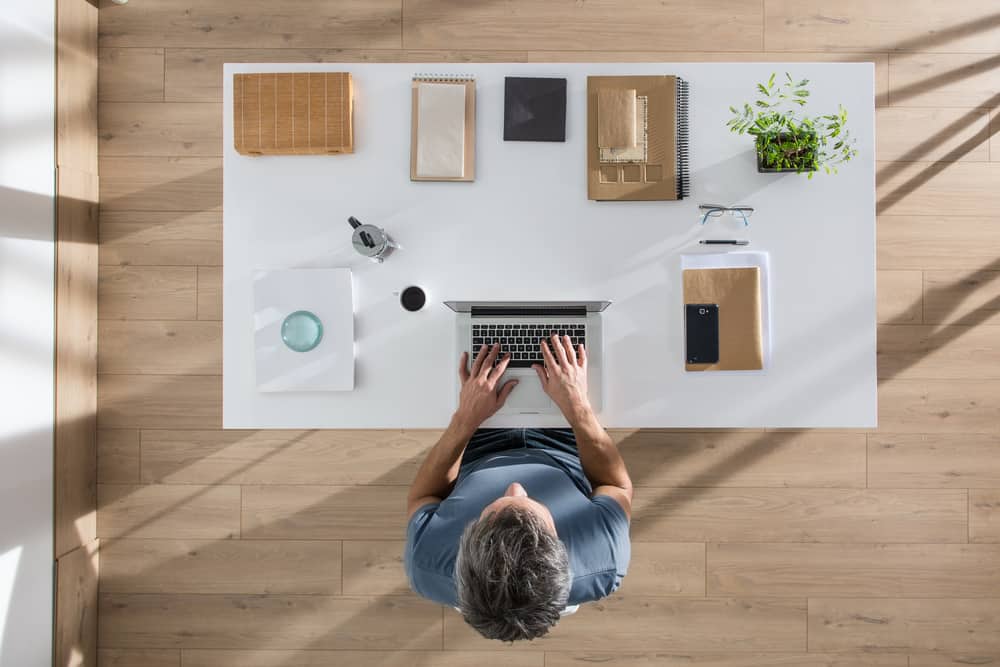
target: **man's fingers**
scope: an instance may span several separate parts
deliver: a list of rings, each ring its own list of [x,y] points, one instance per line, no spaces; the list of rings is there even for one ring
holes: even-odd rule
[[[583,344],[580,343],[578,353],[578,362],[581,367],[586,367],[587,363],[587,355],[586,350]]]
[[[488,376],[488,380],[492,382],[498,381],[505,371],[512,357],[510,353],[505,353],[502,359],[490,373]]]
[[[578,359],[577,361],[576,353],[573,347],[571,339],[569,336],[563,336],[560,341],[565,350],[568,361],[573,365],[577,365]]]
[[[483,377],[488,378],[489,374],[493,367],[499,352],[500,345],[498,343],[494,343],[491,347],[479,371],[479,372]]]
[[[484,343],[481,347],[473,363],[470,375],[474,376],[478,375],[486,357],[487,347]]]
[[[468,361],[468,353],[463,351],[460,358],[459,371],[460,380],[464,384],[469,378],[469,372],[467,367]]]
[[[556,361],[546,342],[543,338],[540,342],[541,351],[547,369],[553,369],[556,365]]]
[[[565,366],[568,362],[565,348],[558,334],[553,333],[551,337],[553,350],[554,350],[555,357],[561,365]]]
[[[539,378],[540,382],[544,388],[547,384],[548,380],[547,374],[543,366],[539,364],[534,364],[530,367],[535,371]]]
[[[518,380],[512,379],[504,383],[499,392],[498,399],[498,407],[502,407],[510,394],[514,389],[518,383]]]

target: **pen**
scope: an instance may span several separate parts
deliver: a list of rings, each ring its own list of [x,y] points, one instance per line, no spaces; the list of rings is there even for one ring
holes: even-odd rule
[[[745,246],[749,244],[749,240],[733,239],[704,239],[699,242],[700,244],[707,245],[728,245]]]

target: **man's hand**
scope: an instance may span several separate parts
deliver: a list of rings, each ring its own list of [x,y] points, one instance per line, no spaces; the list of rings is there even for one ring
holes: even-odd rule
[[[583,344],[575,351],[569,336],[560,337],[555,333],[551,337],[551,349],[545,340],[539,341],[545,365],[534,364],[532,367],[538,375],[545,393],[555,402],[571,425],[582,415],[592,412],[589,402],[587,386],[587,356]]]
[[[499,363],[494,368],[494,363],[500,351],[500,344],[494,344],[490,349],[483,345],[469,371],[468,366],[468,353],[463,352],[460,360],[459,373],[462,385],[458,408],[455,414],[455,420],[467,430],[469,436],[487,419],[497,412],[504,404],[506,400],[517,384],[518,380],[508,380],[497,390],[497,383],[505,371],[511,358],[509,353],[505,354]]]

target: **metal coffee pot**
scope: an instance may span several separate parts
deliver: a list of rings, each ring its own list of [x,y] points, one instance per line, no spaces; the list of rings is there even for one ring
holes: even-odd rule
[[[392,248],[397,247],[385,231],[379,227],[369,224],[363,224],[352,215],[347,219],[353,229],[352,244],[355,250],[360,254],[378,263],[383,262],[385,257],[390,253]]]

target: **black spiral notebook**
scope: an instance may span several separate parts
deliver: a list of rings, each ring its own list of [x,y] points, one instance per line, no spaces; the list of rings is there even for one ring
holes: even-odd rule
[[[688,141],[688,83],[679,77],[668,75],[646,76],[588,76],[587,167],[588,199],[605,201],[648,200],[680,200],[690,195],[690,179]]]

